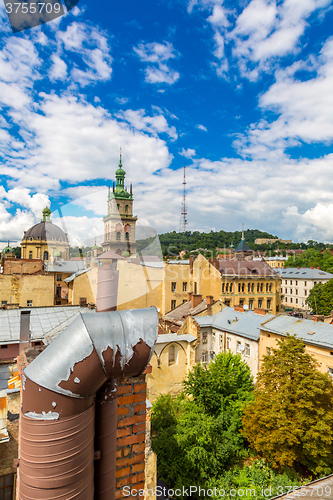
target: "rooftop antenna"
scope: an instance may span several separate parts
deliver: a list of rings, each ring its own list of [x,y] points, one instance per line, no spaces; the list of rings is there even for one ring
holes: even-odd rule
[[[183,197],[181,209],[180,230],[178,230],[182,233],[185,233],[187,229],[188,219],[187,221],[187,216],[186,195],[186,167],[184,162],[183,173]]]

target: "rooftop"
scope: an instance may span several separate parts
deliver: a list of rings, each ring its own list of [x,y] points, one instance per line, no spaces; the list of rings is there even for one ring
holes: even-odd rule
[[[219,270],[222,276],[226,276],[257,277],[267,277],[278,278],[277,272],[273,269],[264,261],[243,260],[219,259],[218,263],[219,265]]]
[[[230,307],[225,307],[222,311],[217,314],[210,316],[196,316],[195,321],[202,327],[211,327],[228,332],[241,335],[242,336],[253,340],[258,341],[260,337],[260,328],[261,324],[269,319],[274,318],[274,315],[270,314],[262,315],[263,314],[258,314],[253,311],[240,312]]]
[[[90,313],[95,311],[78,306],[51,306],[53,307],[27,308],[22,310],[30,310],[30,328],[32,340],[43,340],[43,337],[50,333],[55,329],[59,332],[64,328],[81,312]],[[11,310],[0,310],[0,344],[18,343],[20,339],[20,318],[22,309],[13,309]]]
[[[302,339],[307,343],[322,346],[328,348],[333,349],[333,325],[322,322],[316,322],[312,320],[300,319],[299,318],[281,314],[263,323],[261,329],[270,332],[279,334],[285,337],[287,334],[294,335]]]
[[[298,279],[328,280],[333,278],[333,274],[326,272],[316,268],[303,268],[291,267],[289,268],[282,268],[277,270],[277,273],[281,275],[281,278]]]

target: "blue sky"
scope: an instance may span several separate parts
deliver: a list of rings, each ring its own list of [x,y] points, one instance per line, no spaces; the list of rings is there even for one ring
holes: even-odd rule
[[[295,241],[317,240],[333,242],[333,32],[332,0],[258,0],[234,1],[210,0],[148,0],[119,2],[99,0],[98,5],[90,0],[80,0],[79,5],[66,15],[41,27],[12,35],[4,7],[0,2],[0,171],[2,183],[0,190],[0,240],[20,241],[24,231],[40,220],[42,208],[50,204],[54,220],[65,228],[72,244],[84,244],[96,236],[102,238],[107,190],[118,164],[121,145],[127,184],[133,183],[135,211],[141,224],[150,226],[161,232],[179,230],[182,193],[182,166],[187,165],[187,204],[190,230],[239,230],[243,222],[247,228],[258,228]]]

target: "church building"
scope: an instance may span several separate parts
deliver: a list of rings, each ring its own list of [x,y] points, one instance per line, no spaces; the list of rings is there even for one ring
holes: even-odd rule
[[[104,226],[104,241],[102,245],[104,251],[110,250],[120,255],[127,254],[133,256],[136,252],[135,225],[138,217],[133,216],[133,201],[132,186],[131,184],[129,193],[124,183],[126,173],[122,167],[122,159],[120,154],[119,168],[115,171],[116,180],[116,184],[113,183],[112,194],[109,187],[107,202],[107,215],[103,218]]]

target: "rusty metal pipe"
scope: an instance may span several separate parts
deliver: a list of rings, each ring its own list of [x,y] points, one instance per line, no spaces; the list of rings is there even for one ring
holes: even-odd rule
[[[91,403],[96,393],[106,381],[119,376],[136,376],[144,370],[152,354],[157,335],[158,325],[158,315],[155,308],[103,313],[79,316],[29,365],[25,368],[22,396],[21,432],[20,447],[23,467],[20,466],[19,479],[19,499],[64,499],[93,500],[93,475],[91,471],[94,456],[92,442],[94,434],[94,423],[89,414],[94,414],[94,407]],[[87,444],[81,454],[76,444],[81,432],[80,424],[74,428],[70,427],[77,418],[87,433]],[[47,444],[35,448],[33,443],[42,439],[46,434],[45,443],[59,437],[58,446],[52,447]],[[111,420],[115,418],[110,390],[110,395],[105,394],[110,400],[110,404],[105,406]],[[84,478],[84,485],[77,481],[77,477]],[[104,466],[100,466],[102,476],[105,471]]]

